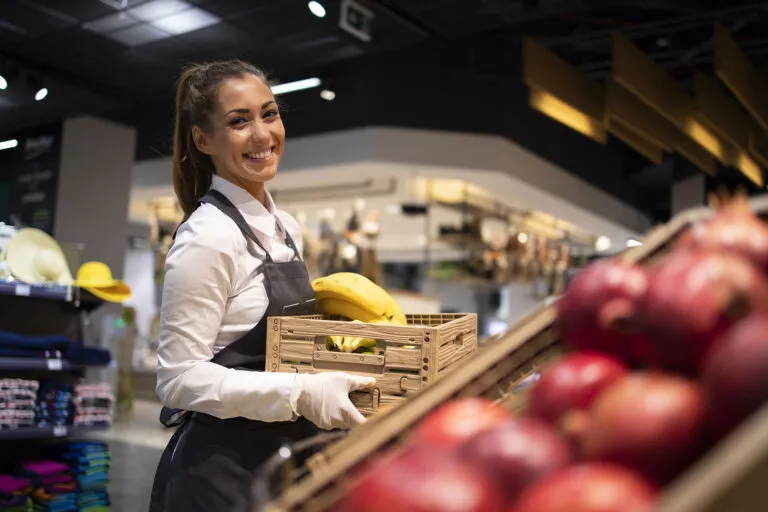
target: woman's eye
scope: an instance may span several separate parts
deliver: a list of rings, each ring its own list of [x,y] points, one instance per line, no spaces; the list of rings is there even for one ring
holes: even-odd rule
[[[266,112],[265,111],[264,116],[266,118],[279,116],[279,112],[276,110],[270,110]]]
[[[231,126],[235,126],[240,125],[248,121],[243,117],[238,117],[230,120],[229,125]]]

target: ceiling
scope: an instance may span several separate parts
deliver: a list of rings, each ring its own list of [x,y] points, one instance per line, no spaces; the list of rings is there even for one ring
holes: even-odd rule
[[[139,13],[162,12],[153,9],[178,9],[179,0],[0,0],[0,68],[11,77],[8,90],[0,92],[0,135],[82,113],[92,113],[135,125],[139,130],[138,159],[168,154],[174,82],[183,63],[234,56],[252,61],[284,81],[319,75],[339,93],[332,106],[320,100],[316,92],[287,94],[289,134],[298,135],[371,124],[387,124],[503,134],[549,158],[657,218],[669,215],[669,185],[677,178],[695,172],[682,161],[657,167],[616,141],[598,145],[526,109],[520,62],[522,36],[534,37],[597,81],[609,75],[611,31],[619,29],[684,85],[697,68],[711,74],[713,21],[720,20],[733,34],[748,57],[763,71],[768,65],[768,18],[765,2],[742,0],[623,0],[357,0],[376,14],[374,40],[364,43],[338,27],[341,0],[322,0],[328,14],[322,19],[309,13],[306,0],[186,0],[186,9],[200,9],[211,21],[201,29],[177,35],[178,30],[139,24]],[[133,38],[96,33],[109,24],[124,31],[133,30]],[[44,101],[34,102],[31,91],[43,83],[51,92]],[[740,179],[732,173],[724,172],[724,179]],[[149,42],[131,46],[137,37]],[[612,176],[602,168],[610,162]]]

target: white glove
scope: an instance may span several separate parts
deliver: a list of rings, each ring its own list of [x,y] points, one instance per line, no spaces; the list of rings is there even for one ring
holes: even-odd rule
[[[315,374],[300,374],[296,376],[291,394],[291,405],[295,413],[304,417],[322,429],[349,428],[364,423],[365,418],[352,403],[349,397],[349,392],[370,388],[377,382],[374,378],[356,376],[342,372],[328,372]]]

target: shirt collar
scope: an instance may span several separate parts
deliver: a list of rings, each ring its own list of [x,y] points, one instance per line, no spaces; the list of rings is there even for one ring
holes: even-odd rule
[[[230,200],[240,211],[248,224],[253,228],[261,232],[268,237],[274,237],[276,230],[276,219],[274,213],[276,210],[274,203],[269,193],[265,189],[265,200],[266,206],[261,203],[242,188],[216,175],[212,176],[212,183],[211,188],[220,192]]]

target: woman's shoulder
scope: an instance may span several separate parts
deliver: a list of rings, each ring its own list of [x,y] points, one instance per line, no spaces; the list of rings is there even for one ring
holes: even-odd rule
[[[176,233],[174,245],[191,243],[225,251],[236,248],[245,241],[236,224],[215,206],[208,204],[201,204],[179,227]]]

